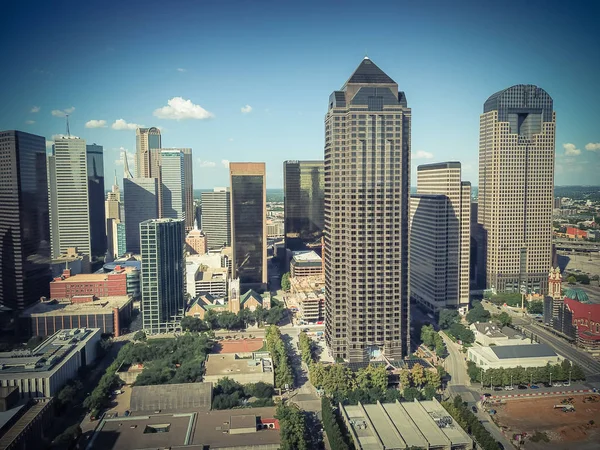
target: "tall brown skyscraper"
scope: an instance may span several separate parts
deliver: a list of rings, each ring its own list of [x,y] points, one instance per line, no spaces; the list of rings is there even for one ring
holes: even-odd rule
[[[366,57],[341,89],[330,94],[325,123],[325,247],[326,342],[333,357],[354,361],[368,361],[382,353],[389,359],[398,360],[409,353],[408,235],[410,174],[410,139],[411,111],[408,107],[404,93],[398,91],[398,84]]]
[[[237,162],[230,165],[231,207],[231,232],[233,255],[233,278],[239,278],[242,290],[250,288],[257,289],[265,289],[267,281],[267,258],[266,211],[266,174],[265,163]]]
[[[548,273],[552,266],[552,219],[554,176],[555,130],[556,124],[552,98],[542,89],[533,85],[515,85],[492,95],[485,103],[483,113],[480,117],[479,188],[478,220],[486,236],[486,287],[506,292],[518,292],[523,289],[546,293]]]
[[[136,173],[136,178],[142,178],[157,177],[157,173],[152,173],[152,169],[153,165],[152,160],[152,149],[161,149],[161,134],[159,129],[155,127],[149,128],[136,128],[136,153],[135,157],[136,161],[136,165],[135,169]]]

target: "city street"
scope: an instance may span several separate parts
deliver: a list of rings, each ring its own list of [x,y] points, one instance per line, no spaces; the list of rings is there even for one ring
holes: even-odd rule
[[[447,372],[451,375],[451,379],[448,385],[450,386],[455,385],[466,386],[470,386],[470,380],[468,376],[466,368],[465,355],[461,350],[461,346],[453,342],[444,332],[440,332],[440,333],[448,350],[449,355],[445,360],[444,365]]]

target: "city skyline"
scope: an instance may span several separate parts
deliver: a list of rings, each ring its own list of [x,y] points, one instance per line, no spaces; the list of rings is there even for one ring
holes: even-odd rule
[[[322,118],[326,112],[320,99],[366,54],[393,73],[406,90],[412,92],[411,103],[414,107],[412,179],[418,164],[451,160],[463,162],[463,178],[477,185],[478,119],[482,112],[480,99],[509,85],[531,83],[542,87],[554,98],[558,121],[556,145],[556,184],[593,184],[600,165],[600,136],[595,126],[600,116],[596,108],[600,93],[595,77],[600,61],[587,57],[600,41],[594,30],[592,1],[572,6],[554,2],[521,4],[517,16],[510,7],[464,2],[457,6],[431,1],[421,5],[389,5],[387,17],[366,11],[367,16],[358,14],[358,5],[350,2],[345,10],[334,12],[356,31],[333,55],[322,43],[330,38],[341,40],[327,24],[334,10],[330,5],[319,5],[312,14],[294,5],[278,5],[265,11],[242,4],[227,16],[228,26],[223,28],[222,5],[190,6],[184,17],[154,15],[151,1],[143,11],[135,7],[136,24],[121,23],[132,5],[121,5],[122,14],[109,18],[116,26],[133,27],[129,33],[88,32],[87,26],[108,14],[81,4],[71,12],[76,16],[66,29],[53,30],[53,41],[40,38],[61,10],[45,4],[27,21],[40,32],[19,40],[5,39],[9,55],[30,47],[30,58],[19,58],[12,69],[0,75],[1,84],[12,87],[5,101],[12,106],[0,112],[3,129],[20,129],[52,139],[52,135],[65,134],[64,114],[70,114],[71,133],[105,148],[105,178],[111,179],[123,146],[134,157],[136,125],[161,127],[164,147],[191,147],[194,151],[194,185],[203,189],[226,184],[228,172],[225,162],[247,160],[244,156],[252,152],[252,160],[267,162],[268,188],[282,188],[281,163],[287,159],[320,159],[322,152]],[[137,37],[140,26],[159,25],[163,28],[177,23],[177,30],[167,35]],[[56,56],[58,49],[68,48],[69,59],[82,60],[82,69],[67,75],[62,72],[66,56]],[[18,5],[9,6],[13,17],[4,34],[21,27],[27,13]],[[385,25],[401,16],[406,30],[396,36]],[[162,56],[146,60],[137,55],[144,48]],[[297,99],[293,102],[280,102],[280,92],[284,89]],[[307,24],[313,29],[310,39],[300,39]],[[94,47],[93,64],[86,52]],[[79,40],[70,39],[85,27]],[[427,132],[432,123],[436,124],[436,133]]]

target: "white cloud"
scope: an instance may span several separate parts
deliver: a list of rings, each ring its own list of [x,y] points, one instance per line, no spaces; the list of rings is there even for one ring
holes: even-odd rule
[[[53,110],[51,111],[51,115],[57,117],[64,117],[68,114],[74,113],[75,107],[71,107],[63,110]]]
[[[229,168],[230,161],[225,159],[223,159],[222,161],[221,159],[221,163],[225,168]]]
[[[123,119],[117,119],[111,126],[112,129],[117,130],[135,130],[139,128],[144,126],[134,123],[129,123],[127,122]]]
[[[421,150],[419,150],[414,153],[413,152],[412,158],[415,159],[432,159],[434,155],[432,153]]]
[[[38,106],[33,106],[30,111],[31,113],[35,113],[39,112],[41,108]]]
[[[562,145],[565,151],[565,155],[570,156],[576,156],[581,154],[581,150],[577,148],[574,144],[570,143],[566,143]]]
[[[246,105],[241,108],[241,113],[243,114],[247,114],[252,112],[252,107],[250,105]]]
[[[196,119],[201,120],[213,118],[214,114],[206,110],[199,105],[193,104],[190,99],[186,100],[181,97],[175,97],[167,101],[169,105],[156,109],[153,113],[154,116],[162,119],[182,120],[187,119]]]
[[[589,151],[596,151],[600,150],[600,143],[588,143],[587,145],[586,143],[585,149]]]
[[[186,72],[186,69],[182,68],[177,68],[177,71],[180,72]]]
[[[118,148],[118,157],[114,162],[115,165],[119,166],[123,166],[123,153],[124,151],[126,155],[128,160],[128,165],[130,170],[133,170],[134,167],[135,155],[133,152],[131,152],[123,147]]]
[[[103,128],[107,126],[106,124],[106,120],[99,120],[93,119],[86,122],[85,127],[86,128]]]
[[[203,160],[199,158],[197,158],[197,161],[199,165],[199,167],[207,168],[210,167],[215,167],[216,165],[217,164],[213,161]]]
[[[233,142],[234,140],[234,138],[229,138],[228,140],[229,142]]]
[[[33,120],[27,120],[25,123],[29,125],[35,124],[35,121]]]

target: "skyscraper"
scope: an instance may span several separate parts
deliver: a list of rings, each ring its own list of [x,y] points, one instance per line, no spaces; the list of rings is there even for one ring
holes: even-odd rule
[[[51,277],[50,264],[48,194],[45,141],[44,137],[13,130],[0,132],[0,210],[0,305],[14,310],[21,310],[48,294]]]
[[[159,129],[155,127],[150,128],[136,128],[136,153],[135,168],[136,178],[142,178],[157,177],[157,174],[151,174],[151,149],[161,149],[161,134]]]
[[[233,271],[232,278],[239,278],[242,286],[242,290],[251,288],[256,289],[265,289],[267,281],[267,256],[266,248],[267,244],[266,229],[266,178],[265,163],[233,162],[230,165],[231,207],[231,225],[233,257]]]
[[[324,222],[324,161],[284,161],[284,221],[285,247],[291,250],[304,250],[310,247],[320,253]]]
[[[120,189],[117,181],[116,170],[115,172],[115,177],[111,192],[108,193],[105,202],[105,215],[106,219],[121,219],[121,200]]]
[[[159,180],[161,195],[161,218],[186,219],[185,184],[184,154],[182,149],[161,149],[160,176]]]
[[[194,229],[195,217],[195,210],[193,188],[193,169],[192,148],[184,148],[181,149],[183,153],[184,175],[184,200],[186,216],[185,217],[185,223],[186,231],[190,231]]]
[[[352,362],[366,361],[383,353],[389,359],[398,360],[409,353],[408,239],[410,171],[410,135],[411,111],[407,106],[405,94],[397,89],[399,85],[369,59],[365,58],[341,89],[330,94],[325,122],[325,251],[326,341],[333,358],[343,358]]]
[[[50,219],[52,252],[52,257],[57,258],[66,252],[68,248],[76,247],[78,252],[91,257],[88,178],[86,145],[85,140],[74,137],[62,137],[56,139],[53,148],[53,154],[48,158],[49,164]],[[103,193],[101,203],[103,205]]]
[[[544,293],[547,287],[547,275],[552,265],[552,207],[554,183],[555,130],[556,124],[552,98],[542,89],[533,85],[516,85],[493,94],[485,103],[483,113],[480,117],[479,179],[478,219],[486,234],[486,283],[488,287],[507,292],[518,292],[522,289]]]
[[[126,244],[128,252],[139,254],[141,250],[140,243],[140,223],[149,220],[158,218],[158,178],[125,178],[123,181],[124,193],[125,215]]]
[[[105,212],[104,170],[103,159],[103,147],[96,144],[86,145],[88,181],[89,211],[91,253],[95,256],[102,256],[106,253],[107,247]]]
[[[218,249],[231,246],[231,222],[230,199],[230,190],[221,186],[220,188],[214,188],[214,192],[201,192],[201,219],[202,229],[206,235],[207,241],[207,246],[209,250]]]
[[[156,333],[173,331],[183,315],[185,304],[185,262],[184,257],[185,233],[183,220],[169,219],[156,219],[144,221],[140,226],[142,265],[141,278],[141,292],[142,298],[141,305],[143,329],[151,333]]]
[[[470,231],[471,187],[470,183],[461,181],[461,164],[457,162],[444,162],[417,166],[417,194],[411,195],[410,262],[410,294],[417,302],[434,311],[447,307],[456,308],[467,306],[469,302],[470,254]]]

